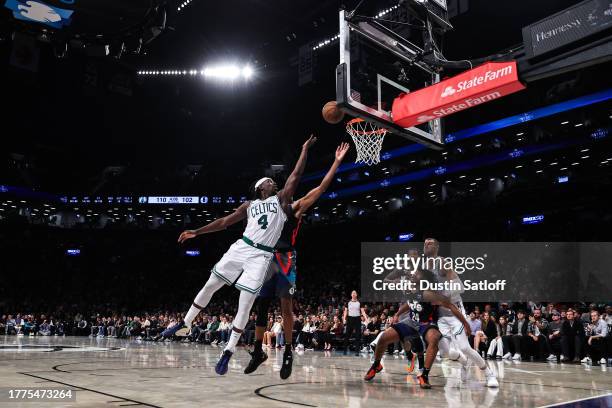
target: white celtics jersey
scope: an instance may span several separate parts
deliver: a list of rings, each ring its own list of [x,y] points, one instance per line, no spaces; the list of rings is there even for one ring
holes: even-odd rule
[[[457,290],[446,290],[440,291],[440,294],[450,299],[451,303],[453,303],[461,312],[464,316],[466,314],[464,306],[462,301],[461,294],[464,290],[463,289],[459,291]],[[454,315],[450,309],[440,306],[438,309],[438,317],[454,317]],[[448,280],[440,274],[442,273],[439,268],[435,268],[433,271],[439,283]],[[449,281],[459,284],[463,288],[462,282],[458,276]]]
[[[280,201],[277,195],[273,195],[264,200],[259,199],[251,201],[247,209],[247,216],[248,220],[244,235],[249,239],[255,243],[271,247],[275,246],[280,236],[287,218],[286,214],[281,207]]]

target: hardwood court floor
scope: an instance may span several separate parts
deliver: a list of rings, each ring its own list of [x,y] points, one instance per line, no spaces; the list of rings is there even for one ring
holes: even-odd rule
[[[436,362],[430,377],[433,389],[421,391],[413,376],[405,374],[406,361],[400,356],[386,356],[383,363],[385,368],[371,383],[365,383],[362,378],[370,364],[370,357],[364,353],[359,357],[333,352],[329,353],[308,351],[295,355],[293,376],[284,381],[279,378],[281,352],[269,351],[270,358],[256,373],[246,376],[242,371],[250,358],[244,348],[239,348],[231,362],[228,374],[222,377],[215,374],[214,367],[221,349],[217,347],[182,343],[158,343],[82,337],[30,337],[0,336],[0,389],[25,387],[70,388],[77,391],[76,402],[52,403],[48,402],[24,403],[0,401],[0,407],[53,407],[57,406],[102,407],[135,406],[168,407],[325,407],[492,407],[526,407],[543,406],[596,397],[580,403],[582,407],[612,407],[612,368],[567,364],[519,362],[490,362],[491,367],[499,374],[500,389],[486,389],[477,367],[471,369],[472,378],[466,384],[460,381],[458,364],[446,361]]]

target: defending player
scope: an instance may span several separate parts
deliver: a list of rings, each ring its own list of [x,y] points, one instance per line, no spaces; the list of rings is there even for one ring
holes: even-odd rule
[[[292,297],[295,290],[295,285],[297,269],[295,244],[298,231],[301,224],[301,217],[328,188],[338,167],[344,158],[349,148],[348,143],[343,143],[336,149],[335,160],[318,187],[311,190],[302,198],[296,201],[290,206],[291,210],[275,249],[274,258],[267,273],[269,278],[260,291],[257,309],[256,337],[254,350],[251,354],[251,360],[243,373],[249,374],[255,371],[268,357],[262,348],[262,342],[266,326],[269,306],[275,296],[279,298],[283,317],[283,328],[285,336],[285,349],[283,357],[283,362],[280,372],[281,379],[286,379],[291,375],[293,358],[292,349],[293,316]]]
[[[462,367],[462,377],[464,380],[467,376],[467,364],[470,360],[484,372],[486,379],[486,386],[495,388],[499,386],[498,380],[493,372],[479,353],[470,346],[468,338],[469,334],[463,330],[464,326],[462,322],[452,310],[446,306],[441,305],[438,309],[438,326],[442,336],[439,343],[441,354],[461,363]],[[462,283],[457,274],[451,269],[443,267],[441,262],[438,262],[444,258],[439,257],[439,242],[433,238],[429,238],[424,241],[424,254],[428,263],[433,263],[432,270],[438,282],[451,281],[456,283],[462,287]],[[444,296],[448,297],[454,306],[461,311],[462,316],[466,315],[461,296],[462,291],[441,291]]]
[[[427,290],[425,291],[417,290],[409,295],[411,299],[400,307],[393,319],[394,323],[391,327],[384,331],[382,336],[378,339],[375,350],[374,362],[363,378],[367,381],[371,381],[377,373],[383,370],[381,359],[388,345],[401,340],[405,351],[420,354],[426,349],[426,356],[422,373],[418,377],[420,387],[426,389],[431,388],[428,377],[437,353],[439,340],[441,336],[436,324],[437,308],[434,304],[442,305],[450,309],[462,323],[466,331],[470,333],[470,327],[465,317],[449,299],[435,292]],[[411,276],[418,289],[420,280],[431,282],[436,282],[434,274],[426,270],[418,270]],[[419,313],[420,321],[415,321],[409,315],[411,300],[418,300],[424,309]]]
[[[165,337],[173,336],[184,325],[189,328],[193,320],[201,310],[207,306],[213,294],[225,284],[234,286],[240,290],[239,304],[230,338],[215,369],[217,374],[224,375],[227,371],[229,361],[246,324],[251,307],[264,282],[268,268],[274,256],[274,249],[288,215],[292,214],[291,206],[292,198],[304,170],[308,151],[317,139],[312,135],[304,144],[299,158],[283,189],[278,191],[276,183],[266,176],[256,182],[254,190],[257,198],[244,203],[233,213],[198,229],[184,231],[179,237],[178,242],[182,243],[199,235],[222,230],[246,218],[247,224],[243,237],[235,242],[212,269],[209,279],[197,295],[183,322],[167,329],[161,334]]]

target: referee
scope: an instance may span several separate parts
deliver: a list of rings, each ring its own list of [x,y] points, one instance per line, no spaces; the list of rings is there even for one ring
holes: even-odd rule
[[[344,309],[343,316],[343,322],[346,328],[344,343],[344,354],[348,354],[348,345],[352,334],[355,333],[356,348],[355,346],[355,355],[360,356],[361,340],[361,316],[364,312],[359,301],[357,292],[354,290],[351,294],[351,299]]]

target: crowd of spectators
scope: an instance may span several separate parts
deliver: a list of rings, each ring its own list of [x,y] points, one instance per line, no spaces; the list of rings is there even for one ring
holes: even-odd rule
[[[596,364],[605,364],[612,355],[612,305],[563,304],[530,302],[523,304],[467,304],[471,329],[470,343],[483,357],[491,359],[526,360]],[[186,336],[167,340],[159,334],[167,327],[176,324],[184,316],[177,312],[162,312],[131,315],[114,313],[106,315],[98,314],[67,313],[63,309],[53,314],[3,314],[0,319],[0,334],[23,336],[87,336],[99,338],[124,338],[142,341],[167,341],[176,340],[223,346],[228,341],[232,328],[234,309],[225,303],[212,303],[207,309],[208,313],[201,313],[195,320],[191,330]],[[346,323],[343,319],[343,312],[348,298],[330,293],[329,297],[321,296],[316,304],[306,303],[300,296],[294,300],[295,319],[292,343],[303,350],[349,350],[368,353],[373,351],[369,345],[378,334],[391,326],[398,304],[373,303],[363,304],[361,335],[357,343],[346,338]],[[264,345],[270,348],[282,348],[285,344],[282,316],[279,307],[269,309]],[[240,343],[251,346],[254,342],[256,315],[251,313]],[[401,343],[389,345],[388,352],[396,354],[402,352]],[[418,308],[410,312],[417,319]]]
[[[179,320],[208,276],[208,270],[239,233],[233,230],[218,233],[213,237],[204,236],[197,241],[201,257],[184,257],[184,247],[177,247],[175,231],[99,231],[55,230],[19,225],[0,230],[0,250],[10,271],[0,288],[0,334],[24,336],[86,336],[128,338],[146,341],[163,341],[158,335],[169,325]],[[366,240],[365,230],[379,228],[365,221],[348,232],[328,225],[304,229],[300,232],[299,267],[294,303],[295,323],[292,343],[306,349],[368,351],[368,344],[382,331],[388,328],[399,305],[395,303],[365,303],[359,341],[347,341],[343,311],[360,277],[359,264],[348,261],[359,259],[361,240]],[[605,303],[592,306],[585,303],[528,303],[499,304],[467,303],[466,307],[471,316],[473,346],[493,358],[552,359],[551,354],[561,361],[582,361],[595,363],[610,357],[610,329],[612,310]],[[184,341],[218,344],[227,341],[237,304],[237,290],[226,287],[216,293],[210,305],[196,319],[192,332]],[[265,340],[268,347],[282,346],[285,342],[280,311],[277,306],[269,311]],[[244,332],[242,343],[253,344],[255,319],[252,315]],[[344,242],[347,234],[353,234],[356,241],[343,244],[343,251],[330,250],[330,243]],[[80,244],[81,257],[66,256],[66,248],[72,247]],[[401,345],[391,345],[388,351],[399,354]]]
[[[507,304],[502,304],[499,310],[492,310],[490,305],[485,305],[485,309],[481,311],[479,307],[473,308],[469,314],[469,322],[473,333],[471,339],[473,347],[488,358],[520,360],[524,359],[595,364],[605,364],[612,355],[612,305],[600,306],[591,303],[589,306],[571,305],[540,304],[531,302],[525,307],[510,309]]]

